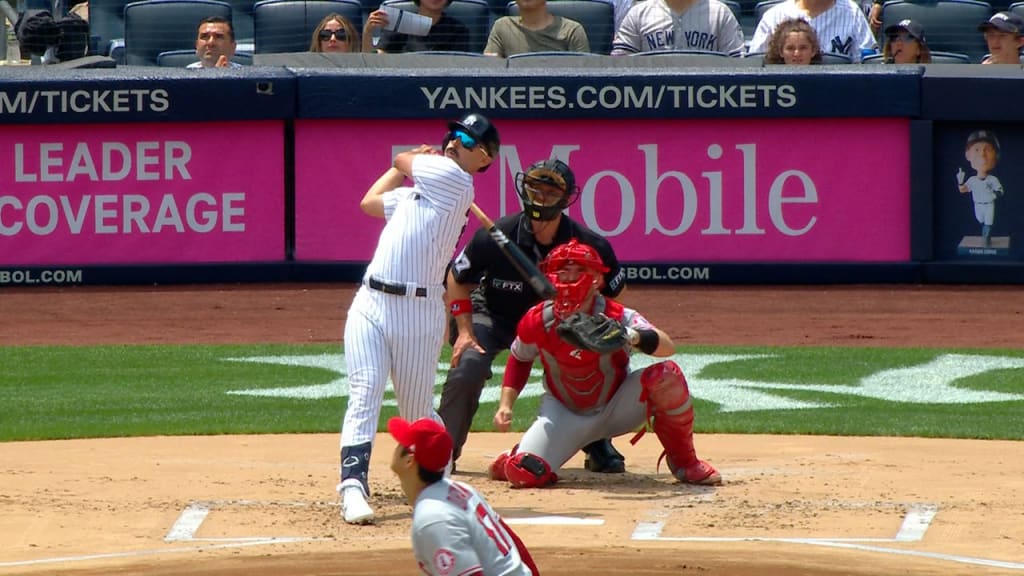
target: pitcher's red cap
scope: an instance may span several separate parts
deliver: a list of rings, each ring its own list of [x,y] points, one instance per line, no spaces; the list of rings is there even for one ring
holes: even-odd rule
[[[453,442],[443,425],[429,418],[421,418],[411,423],[400,417],[393,417],[388,422],[388,430],[395,440],[402,446],[412,453],[416,462],[424,469],[436,472],[443,471],[451,458],[453,446]]]

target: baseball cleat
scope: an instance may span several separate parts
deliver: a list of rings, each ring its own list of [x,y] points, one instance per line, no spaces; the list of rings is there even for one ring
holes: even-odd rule
[[[361,488],[357,486],[346,486],[342,491],[342,515],[346,523],[363,525],[372,523],[374,520],[374,513],[372,509],[368,504]]]
[[[681,482],[698,485],[719,485],[723,482],[720,473],[712,466],[709,463],[699,460],[697,462],[686,468],[677,471],[677,477]]]
[[[617,451],[608,439],[602,439],[594,442],[582,448],[586,454],[584,465],[586,470],[597,473],[625,473],[625,460],[621,453]]]

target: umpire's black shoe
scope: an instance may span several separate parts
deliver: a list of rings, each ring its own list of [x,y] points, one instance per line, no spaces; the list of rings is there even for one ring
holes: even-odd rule
[[[623,455],[616,450],[609,439],[603,439],[591,443],[583,448],[586,454],[585,463],[585,468],[589,471],[600,473],[624,473],[625,469],[625,460]]]

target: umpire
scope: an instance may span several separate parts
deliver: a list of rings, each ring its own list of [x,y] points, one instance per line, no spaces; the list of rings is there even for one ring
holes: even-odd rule
[[[492,372],[491,366],[497,354],[509,348],[516,335],[517,324],[529,308],[541,300],[517,270],[501,252],[486,230],[480,228],[451,265],[447,278],[447,297],[456,328],[449,330],[452,337],[452,364],[443,387],[439,413],[454,441],[453,464],[459,457],[479,405],[479,397]],[[515,186],[524,208],[521,213],[504,217],[496,221],[496,226],[534,262],[539,262],[555,247],[575,238],[597,250],[609,270],[604,276],[603,294],[610,297],[618,296],[624,290],[624,273],[608,241],[562,213],[579,197],[574,175],[569,166],[560,160],[553,158],[535,163],[524,173],[516,174]],[[606,438],[584,446],[586,468],[593,472],[620,473],[625,469],[623,457]]]

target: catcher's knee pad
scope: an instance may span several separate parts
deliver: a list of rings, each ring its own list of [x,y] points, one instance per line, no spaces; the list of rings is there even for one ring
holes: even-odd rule
[[[557,475],[551,471],[550,465],[541,457],[528,453],[518,453],[508,457],[504,470],[507,480],[516,488],[536,488],[543,487],[553,484],[557,481]]]
[[[640,379],[643,391],[641,399],[647,403],[652,412],[671,413],[688,407],[690,398],[687,382],[679,366],[673,361],[664,361],[649,366],[642,371]]]

